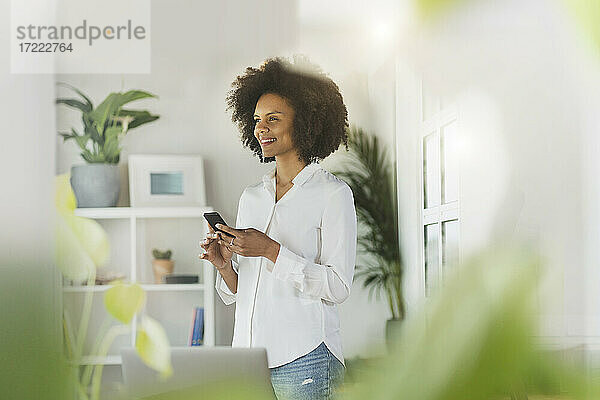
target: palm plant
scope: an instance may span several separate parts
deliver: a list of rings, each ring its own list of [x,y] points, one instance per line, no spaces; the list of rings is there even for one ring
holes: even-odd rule
[[[338,171],[334,173],[346,182],[353,191],[356,209],[359,221],[366,229],[358,238],[359,251],[370,256],[366,258],[363,265],[357,265],[357,277],[363,279],[363,287],[368,288],[370,299],[375,292],[378,299],[383,291],[387,299],[393,319],[401,320],[406,315],[402,292],[402,278],[403,266],[399,243],[394,164],[389,162],[386,149],[381,146],[377,137],[368,135],[360,128],[353,126],[348,131],[349,161],[344,171]]]
[[[121,149],[120,142],[127,132],[127,131],[158,119],[159,115],[154,115],[145,110],[141,111],[121,108],[126,104],[136,100],[157,96],[147,92],[138,90],[131,90],[124,93],[111,93],[95,109],[92,102],[84,93],[70,85],[62,84],[76,92],[81,98],[56,98],[56,104],[62,104],[77,109],[81,111],[84,130],[82,135],[72,127],[70,132],[59,132],[65,142],[70,139],[74,139],[82,150],[81,157],[89,163],[95,163],[118,164]],[[90,140],[92,141],[91,149],[87,147]]]

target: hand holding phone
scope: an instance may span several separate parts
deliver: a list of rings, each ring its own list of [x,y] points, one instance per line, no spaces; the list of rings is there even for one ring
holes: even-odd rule
[[[222,235],[227,236],[231,238],[235,238],[235,236],[222,230],[217,228],[215,225],[220,224],[228,226],[224,220],[220,215],[218,212],[208,212],[210,213],[205,213],[203,214],[208,223],[212,228],[214,230],[218,232],[221,232]]]
[[[205,251],[205,253],[199,255],[200,259],[208,260],[219,270],[229,265],[233,253],[226,245],[218,243],[215,232],[217,229],[223,235],[227,234],[216,228],[216,224],[219,223],[225,225],[225,223],[221,216],[217,213],[205,213],[204,216],[208,222],[210,232],[207,232],[207,235],[204,240],[200,241],[200,245]]]

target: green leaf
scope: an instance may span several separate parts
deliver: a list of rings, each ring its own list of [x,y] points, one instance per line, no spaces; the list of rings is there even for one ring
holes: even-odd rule
[[[103,153],[95,154],[89,151],[89,149],[85,149],[81,154],[82,158],[88,162],[89,163],[105,163],[106,161]]]
[[[131,284],[127,285],[122,283],[118,283],[113,287],[107,290],[104,297],[104,303],[107,310],[114,318],[125,324],[129,324],[135,315],[141,310],[144,305],[146,297],[145,292],[139,284]]]
[[[70,179],[69,174],[63,174],[55,177],[55,205],[57,210],[62,213],[73,213],[77,206],[77,201],[70,183]]]
[[[93,261],[71,228],[67,220],[75,218],[67,213],[56,217],[56,250],[55,254],[57,266],[65,278],[78,282],[86,281],[96,266]]]
[[[115,114],[119,107],[119,101],[120,93],[110,93],[104,101],[95,109],[88,114],[90,118],[95,124],[97,130],[100,135],[103,136],[106,125],[107,120],[108,122],[109,117]]]
[[[106,263],[110,254],[110,245],[106,232],[99,223],[94,220],[76,216],[67,220],[73,232],[79,239],[84,249],[96,266],[100,266]]]
[[[58,214],[56,230],[56,252],[57,264],[65,277],[77,281],[85,281],[96,268],[106,262],[110,253],[108,237],[106,233],[98,222],[90,219],[75,216],[76,200],[70,184],[69,175],[63,174],[55,178],[55,203]]]
[[[587,36],[590,42],[594,46],[597,53],[600,53],[600,4],[598,1],[582,0],[564,0],[570,9],[576,20],[576,24]]]
[[[118,115],[119,117],[126,116],[130,116],[135,119],[128,124],[128,130],[132,129],[147,123],[152,122],[160,118],[158,115],[154,115],[147,111],[139,111],[133,110],[121,109]]]
[[[94,157],[90,151],[86,149],[81,154],[82,158],[89,163],[93,163],[94,161]]]
[[[104,132],[107,124],[112,118],[114,116],[118,115],[120,109],[123,105],[136,100],[152,97],[157,97],[154,95],[144,91],[136,90],[132,90],[125,93],[112,93],[94,110],[89,114],[90,118],[94,121],[99,132]]]
[[[63,137],[63,143],[70,139],[71,139],[75,137],[73,134],[64,132],[59,132],[59,135]]]
[[[59,99],[56,99],[56,104],[62,104],[78,109],[83,112],[87,112],[91,111],[91,108],[89,104],[85,103],[82,102],[76,99],[57,98]]]
[[[137,332],[136,343],[135,347],[140,357],[145,364],[157,371],[161,372],[161,375],[165,378],[171,375],[173,371],[171,363],[170,346],[167,336],[163,328],[158,322],[147,316],[143,316],[141,325]]]
[[[101,144],[99,145],[103,145],[104,142],[102,137],[96,128],[94,124],[94,122],[88,114],[83,114],[82,117],[82,121],[84,125],[84,133],[90,135],[91,139],[95,142]]]
[[[89,98],[82,92],[78,89],[71,85],[67,84],[63,82],[59,82],[58,85],[67,87],[74,91],[80,96],[82,97],[88,106],[90,112],[93,108],[93,104]]]
[[[119,125],[114,127],[108,127],[105,131],[104,138],[105,136],[105,141],[111,140],[115,140],[118,142],[119,135],[122,133],[122,129]]]
[[[145,98],[156,98],[157,96],[152,94],[148,92],[137,90],[132,90],[120,95],[120,97],[118,101],[118,106],[121,107],[126,104],[133,101]]]
[[[86,149],[87,142],[89,141],[90,137],[91,136],[87,134],[85,135],[76,135],[73,137],[79,146],[82,150]],[[75,133],[74,129],[73,132]]]
[[[122,132],[122,128],[120,127],[110,127],[106,129],[105,134],[105,141],[102,150],[104,154],[106,161],[110,163],[114,163],[118,162],[118,157],[120,152],[119,141],[120,141],[119,136]]]
[[[106,140],[104,145],[103,152],[106,160],[110,162],[112,160],[118,155],[120,150],[119,146],[119,142],[118,139],[112,138]]]

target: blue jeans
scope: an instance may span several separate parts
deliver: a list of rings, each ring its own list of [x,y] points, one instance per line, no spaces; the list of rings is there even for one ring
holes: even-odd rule
[[[323,342],[318,347],[309,353],[291,362],[281,366],[270,369],[272,385],[278,400],[327,400],[331,399],[336,389],[343,381],[345,369],[343,365],[329,350]]]

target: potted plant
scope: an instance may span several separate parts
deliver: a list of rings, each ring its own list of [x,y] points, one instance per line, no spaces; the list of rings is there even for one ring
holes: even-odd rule
[[[358,238],[359,251],[365,255],[362,265],[357,265],[357,278],[363,279],[363,286],[369,289],[369,298],[375,293],[378,299],[383,291],[390,309],[391,319],[386,322],[386,339],[389,343],[390,338],[399,327],[405,316],[405,308],[402,289],[402,278],[403,268],[398,231],[398,221],[394,165],[388,161],[386,149],[381,146],[377,137],[367,135],[361,128],[351,127],[348,132],[349,161],[345,170],[334,173],[346,182],[352,189],[359,222],[365,228]]]
[[[172,273],[174,268],[174,261],[171,260],[172,252],[171,250],[161,251],[157,249],[153,249],[152,253],[154,258],[152,262],[155,281],[155,283],[163,283],[163,277],[168,274]]]
[[[128,131],[150,122],[154,121],[160,117],[147,111],[124,109],[124,105],[133,101],[156,96],[145,91],[133,90],[126,92],[111,93],[96,108],[86,95],[79,90],[67,84],[62,84],[76,92],[81,98],[57,98],[55,103],[65,105],[77,109],[82,113],[83,131],[82,135],[73,127],[70,132],[59,132],[64,141],[73,139],[82,150],[81,155],[87,164],[71,166],[71,184],[76,195],[78,207],[108,207],[115,206],[118,200],[120,184],[118,166],[121,149],[120,143]]]

